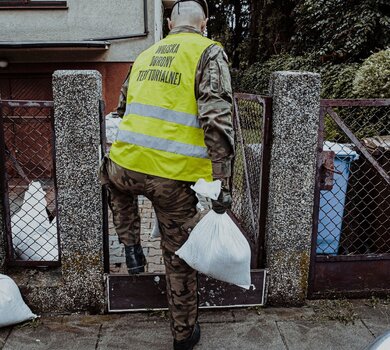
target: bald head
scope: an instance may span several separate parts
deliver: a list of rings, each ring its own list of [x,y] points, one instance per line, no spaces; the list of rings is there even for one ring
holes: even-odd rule
[[[207,24],[207,20],[204,12],[201,6],[197,3],[193,1],[186,1],[175,5],[172,11],[170,20],[168,18],[168,23],[169,29],[179,26],[189,25],[203,32],[205,29]]]

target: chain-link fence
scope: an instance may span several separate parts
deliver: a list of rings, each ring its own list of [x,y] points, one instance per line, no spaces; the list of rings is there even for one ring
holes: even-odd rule
[[[233,175],[231,180],[232,194],[233,200],[232,211],[234,215],[239,222],[246,234],[253,252],[252,267],[258,267],[262,265],[264,260],[264,235],[268,180],[269,141],[271,110],[271,99],[267,97],[264,98],[256,95],[240,94],[235,94],[234,99],[235,104],[234,123],[236,152],[233,165]]]
[[[334,255],[366,255],[390,253],[390,100],[347,100],[341,101],[333,100],[323,100],[322,105],[324,124],[324,150],[334,151],[334,165],[332,185],[327,189],[321,190],[318,226],[317,246],[316,250],[317,254]]]
[[[2,187],[4,191],[4,205],[5,219],[8,241],[8,264],[23,265],[57,265],[59,261],[59,247],[56,217],[56,198],[54,160],[54,148],[53,103],[46,101],[4,101],[0,102],[0,143]]]

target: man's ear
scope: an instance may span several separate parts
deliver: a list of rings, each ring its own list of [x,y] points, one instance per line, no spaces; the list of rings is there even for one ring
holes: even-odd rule
[[[171,18],[167,18],[168,26],[169,30],[172,30],[173,28],[173,22],[169,19]]]
[[[204,32],[206,30],[207,24],[209,19],[207,17],[203,22],[202,20],[201,28],[201,32]]]

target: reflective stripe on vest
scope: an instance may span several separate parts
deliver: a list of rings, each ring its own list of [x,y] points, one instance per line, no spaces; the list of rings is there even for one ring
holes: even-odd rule
[[[205,147],[189,145],[184,143],[173,141],[141,134],[123,130],[119,130],[117,137],[117,140],[126,143],[133,144],[144,147],[152,148],[156,150],[164,151],[191,157],[202,158],[207,159],[208,157],[207,148]]]
[[[194,115],[182,112],[178,112],[174,111],[164,108],[137,103],[131,103],[126,106],[126,110],[125,115],[134,114],[147,117],[151,117],[183,125],[195,127],[200,128],[200,126],[197,115]]]
[[[195,78],[197,65],[204,51],[214,42],[198,34],[190,33],[182,33],[171,35],[154,45],[139,56],[133,66],[129,81],[126,111],[119,128],[117,140],[112,146],[109,156],[112,160],[125,168],[139,172],[177,180],[194,182],[201,178],[212,181],[212,169],[211,164],[204,141],[204,133],[198,121],[198,115],[197,102],[195,96]]]

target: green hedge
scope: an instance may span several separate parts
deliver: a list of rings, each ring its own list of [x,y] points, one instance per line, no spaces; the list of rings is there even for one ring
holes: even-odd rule
[[[286,54],[275,56],[263,63],[256,63],[244,71],[234,72],[232,76],[235,91],[268,95],[269,78],[272,72],[277,71],[293,70],[317,72],[321,75],[322,84],[321,97],[330,99],[341,98],[390,98],[390,50],[385,50],[373,54],[362,63],[336,64],[318,62],[313,56],[294,56]],[[339,108],[338,113],[357,136],[361,138],[389,133],[386,121],[388,117],[388,108],[373,108],[364,107],[360,108]],[[328,118],[326,122],[326,139],[339,142],[350,142],[341,130]]]
[[[353,90],[354,96],[361,98],[390,98],[390,49],[387,49],[374,54],[365,60],[360,68],[356,73],[353,83]]]
[[[321,98],[348,98],[353,97],[352,88],[355,75],[360,65],[356,63],[333,65],[329,63],[323,65],[311,56],[293,56],[286,54],[274,56],[264,63],[256,63],[245,70],[232,73],[234,90],[242,92],[255,93],[264,95],[268,94],[269,79],[272,72],[277,71],[284,71],[288,70],[316,72],[321,74],[322,84]]]

